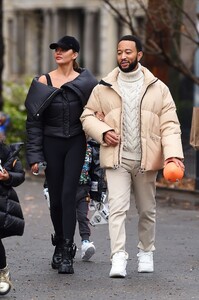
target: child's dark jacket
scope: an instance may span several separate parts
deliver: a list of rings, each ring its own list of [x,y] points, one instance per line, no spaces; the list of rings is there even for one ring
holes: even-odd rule
[[[3,238],[16,235],[23,236],[25,222],[22,211],[17,194],[13,187],[16,187],[23,183],[25,179],[25,173],[21,163],[17,156],[20,149],[21,143],[19,143],[8,145],[3,144],[5,143],[0,143],[0,156],[2,167],[6,169],[10,176],[9,180],[5,181],[0,181],[0,238]]]

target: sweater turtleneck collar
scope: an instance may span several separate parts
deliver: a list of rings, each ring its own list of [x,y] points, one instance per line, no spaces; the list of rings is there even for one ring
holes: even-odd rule
[[[129,72],[127,73],[120,70],[118,66],[119,71],[119,75],[118,75],[120,80],[123,81],[134,82],[139,80],[143,77],[143,73],[141,69],[141,65],[142,64],[138,63],[138,67],[135,71]]]

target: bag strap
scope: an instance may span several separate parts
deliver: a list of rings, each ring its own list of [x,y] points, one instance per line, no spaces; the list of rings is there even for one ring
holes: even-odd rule
[[[50,86],[52,86],[52,82],[49,74],[47,73],[43,75],[46,76],[47,84]]]

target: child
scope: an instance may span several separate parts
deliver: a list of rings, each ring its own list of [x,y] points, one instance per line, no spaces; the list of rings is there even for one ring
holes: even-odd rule
[[[91,181],[90,172],[92,160],[92,148],[88,141],[87,146],[86,153],[84,163],[80,177],[78,189],[77,190],[76,199],[77,207],[76,205],[77,214],[77,218],[79,227],[79,231],[81,238],[82,242],[81,249],[81,256],[82,260],[87,261],[94,255],[95,251],[95,247],[92,241],[91,243],[89,239],[91,233],[90,231],[89,224],[88,213],[90,198],[90,189]]]
[[[13,188],[23,183],[25,179],[25,173],[23,169],[22,165],[17,155],[23,143],[19,143],[8,145],[4,144],[1,140],[0,145],[0,198],[0,295],[4,295],[8,293],[11,288],[10,275],[7,264],[6,255],[5,249],[3,244],[2,239],[10,236],[19,235],[19,236],[23,235],[25,222],[24,221],[23,215],[17,194]]]

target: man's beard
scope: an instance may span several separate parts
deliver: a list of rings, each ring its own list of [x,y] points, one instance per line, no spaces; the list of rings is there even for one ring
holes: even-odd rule
[[[127,73],[132,72],[136,67],[138,63],[137,57],[129,66],[128,68],[122,68],[118,63],[118,66],[122,72]]]

